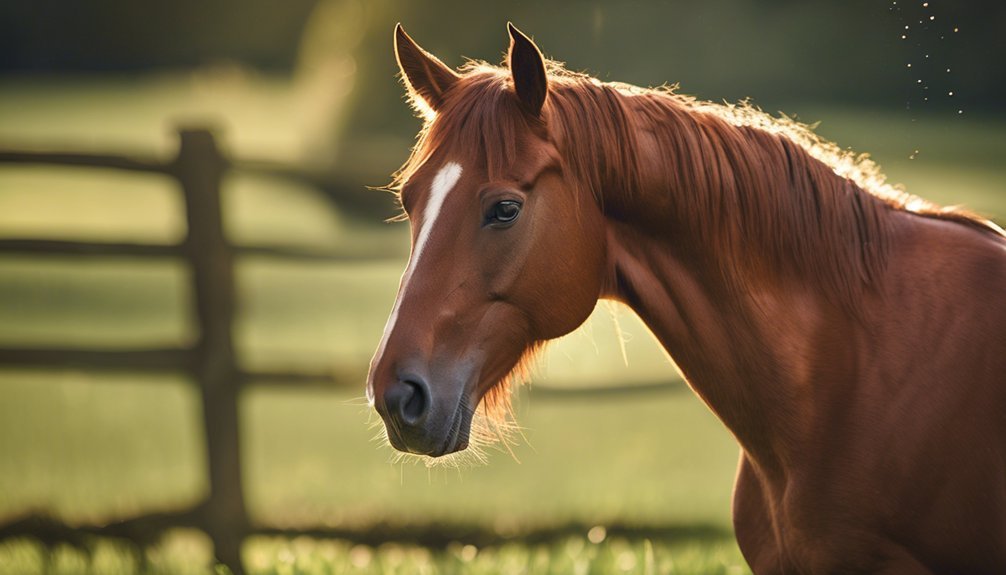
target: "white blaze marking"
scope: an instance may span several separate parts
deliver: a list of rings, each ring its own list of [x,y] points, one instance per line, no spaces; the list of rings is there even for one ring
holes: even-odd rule
[[[397,321],[400,304],[407,290],[408,284],[427,243],[445,200],[451,189],[455,186],[461,175],[462,169],[460,165],[454,162],[449,162],[442,167],[436,175],[432,183],[429,197],[423,213],[422,226],[419,233],[408,265],[403,275],[399,294],[386,324],[381,342],[375,355],[374,366],[378,363],[383,355],[389,337]],[[373,404],[374,400],[372,388],[369,384],[366,391],[369,402]]]
[[[408,271],[411,272],[416,266],[449,191],[455,186],[462,172],[461,165],[450,161],[437,173],[432,184],[429,198],[423,214],[423,226],[419,234],[416,245],[415,252],[412,256]]]

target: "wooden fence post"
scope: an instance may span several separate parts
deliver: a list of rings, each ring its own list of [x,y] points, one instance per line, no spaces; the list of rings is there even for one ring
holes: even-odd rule
[[[179,132],[180,146],[175,168],[184,196],[188,231],[184,247],[191,268],[195,310],[200,332],[195,351],[194,374],[201,392],[210,486],[210,492],[204,508],[206,529],[213,542],[216,560],[228,566],[236,575],[244,573],[240,555],[242,541],[249,527],[243,497],[239,432],[239,406],[240,372],[237,366],[231,330],[235,311],[233,253],[224,232],[220,193],[220,185],[228,163],[220,152],[211,132],[205,129],[184,129]]]

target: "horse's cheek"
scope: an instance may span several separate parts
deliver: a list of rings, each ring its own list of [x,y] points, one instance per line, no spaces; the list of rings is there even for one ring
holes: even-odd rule
[[[600,293],[604,254],[603,235],[596,227],[600,227],[589,216],[579,220],[570,220],[550,233],[548,241],[542,241],[544,249],[536,249],[533,254],[534,264],[527,266],[525,271],[537,277],[538,284],[533,296],[541,339],[549,339],[562,336],[577,328],[589,317],[595,306]]]

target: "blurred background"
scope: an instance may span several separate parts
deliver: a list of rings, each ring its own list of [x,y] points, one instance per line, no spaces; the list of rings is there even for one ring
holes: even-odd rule
[[[400,572],[741,573],[748,571],[733,541],[729,516],[737,449],[730,435],[679,379],[673,366],[628,309],[602,304],[584,327],[550,347],[529,390],[518,393],[517,414],[524,436],[510,452],[490,452],[488,466],[457,471],[393,461],[392,450],[376,442],[362,391],[367,363],[381,333],[408,255],[408,225],[382,223],[397,212],[389,195],[365,186],[381,186],[405,159],[420,125],[404,102],[392,48],[392,27],[399,21],[420,44],[454,67],[471,58],[499,62],[506,47],[508,19],[534,37],[546,55],[603,79],[650,85],[681,83],[680,91],[715,101],[747,99],[767,111],[817,125],[819,134],[878,160],[891,181],[935,202],[964,205],[1004,223],[1006,206],[1006,3],[974,0],[800,2],[792,0],[466,2],[383,0],[151,0],[7,0],[0,2],[0,150],[11,152],[0,166],[0,246],[21,247],[0,253],[0,524],[45,515],[74,530],[197,505],[211,492],[200,388],[188,370],[131,371],[25,360],[24,348],[118,350],[192,346],[200,340],[192,271],[184,258],[144,257],[127,249],[107,257],[77,257],[61,242],[176,245],[187,235],[186,210],[175,177],[17,161],[14,152],[110,153],[157,162],[172,162],[179,144],[178,127],[208,127],[230,165],[219,184],[224,233],[236,248],[233,348],[241,373],[272,373],[243,387],[238,399],[243,504],[252,525],[276,528],[248,540],[242,551],[248,571],[266,573]],[[0,573],[211,572],[213,544],[200,530],[175,528],[140,552],[114,539],[87,538],[77,546],[13,537],[0,542]],[[305,527],[342,535],[334,540],[292,536]],[[417,546],[415,533],[443,533],[444,544]],[[23,248],[47,242],[64,245],[56,254]]]

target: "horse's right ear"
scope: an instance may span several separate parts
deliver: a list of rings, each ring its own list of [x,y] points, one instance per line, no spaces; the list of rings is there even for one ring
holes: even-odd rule
[[[547,75],[543,56],[532,40],[516,28],[513,24],[508,22],[507,26],[511,41],[507,58],[517,96],[526,109],[534,116],[539,116],[548,91]]]
[[[442,106],[445,92],[460,78],[457,74],[433,55],[425,51],[408,36],[400,24],[396,24],[394,42],[396,58],[412,102],[424,115],[429,116]]]

